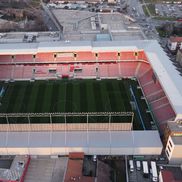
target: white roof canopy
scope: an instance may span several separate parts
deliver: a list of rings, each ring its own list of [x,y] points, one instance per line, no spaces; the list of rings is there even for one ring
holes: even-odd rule
[[[89,150],[90,151],[99,151],[94,154],[102,154],[118,154],[116,155],[125,154],[131,155],[135,154],[139,154],[134,151],[140,151],[140,154],[144,155],[145,154],[149,154],[159,155],[162,150],[162,144],[159,135],[158,131],[111,131],[113,132],[105,131],[81,131],[75,132],[71,131],[69,132],[61,131],[59,132],[0,132],[0,152],[2,155],[1,149],[7,150],[9,155],[11,155],[11,151],[16,152],[11,149],[21,150],[18,153],[28,154],[25,152],[33,150],[38,152],[38,149],[42,150],[46,149],[47,151],[57,149],[59,152],[59,149],[69,149],[69,151],[80,150],[86,152],[84,153],[90,154]],[[113,153],[110,151],[113,150]]]

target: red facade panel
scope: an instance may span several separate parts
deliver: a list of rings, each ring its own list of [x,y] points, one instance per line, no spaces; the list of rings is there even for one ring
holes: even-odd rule
[[[20,63],[18,62],[24,63],[29,62],[33,62],[33,55],[31,54],[27,55],[16,55],[14,58],[13,62],[17,62]]]
[[[137,59],[135,55],[135,52],[131,51],[128,51],[124,52],[120,52],[120,60],[133,60]]]
[[[138,60],[143,60],[148,62],[146,55],[144,51],[138,51]]]
[[[9,55],[0,55],[0,63],[11,63],[12,61],[12,57]]]
[[[95,61],[96,59],[95,53],[91,52],[77,52],[76,55],[76,60],[79,61]]]
[[[37,53],[36,58],[36,62],[53,62],[54,60],[54,53]]]
[[[98,53],[98,60],[106,61],[104,60],[108,61],[106,60],[110,60],[114,61],[112,60],[117,61],[118,59],[118,53],[116,52],[102,52]]]

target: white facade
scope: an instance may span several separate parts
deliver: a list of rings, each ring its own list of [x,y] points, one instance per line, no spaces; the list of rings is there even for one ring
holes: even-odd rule
[[[83,152],[88,155],[144,155],[160,155],[162,150],[162,144],[159,136],[158,131],[102,131],[80,131],[76,132],[70,131],[72,132],[1,132],[0,143],[0,155],[63,155],[67,155],[71,152]]]
[[[177,46],[177,42],[171,42],[169,39],[167,45],[169,49],[169,50],[174,51],[176,50]]]
[[[167,46],[169,49],[169,50],[174,51],[176,51],[178,49],[182,49],[182,39],[180,36],[179,38],[175,37],[171,37],[168,39]]]
[[[182,67],[182,49],[180,50],[178,50],[176,58],[176,61],[179,62],[179,63]]]
[[[182,137],[178,136],[177,137],[169,136],[165,150],[165,152],[170,164],[181,164],[182,162]]]

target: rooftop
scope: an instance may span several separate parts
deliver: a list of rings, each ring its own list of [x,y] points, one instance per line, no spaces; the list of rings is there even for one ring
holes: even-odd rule
[[[19,151],[20,148],[24,154],[24,151],[29,153],[36,151],[37,148],[46,148],[45,151],[51,154],[51,148],[60,148],[59,152],[63,152],[70,151],[74,148],[75,150],[84,151],[88,154],[93,154],[94,152],[98,154],[103,154],[107,155],[111,153],[119,155],[119,153],[124,154],[126,151],[118,151],[118,147],[119,148],[127,149],[129,153],[133,154],[138,152],[142,147],[145,154],[145,149],[150,148],[154,148],[156,152],[161,152],[162,148],[162,144],[159,135],[158,131],[110,131],[112,132],[104,131],[95,132],[90,131],[88,132],[84,131],[70,132],[61,131],[59,132],[9,132],[10,133],[4,132],[0,132],[0,149],[2,153],[6,153],[8,150],[10,154],[13,147],[16,152],[15,153]]]
[[[169,121],[167,124],[169,129],[173,132],[182,132],[182,124],[178,123],[179,122]]]
[[[80,159],[80,157],[78,158],[69,158],[67,166],[66,174],[65,177],[64,182],[74,181],[85,182],[93,182],[95,181],[94,177],[85,176],[84,177],[82,173],[83,163],[83,159]]]
[[[163,179],[164,182],[182,182],[182,173],[180,167],[173,167],[165,166],[163,170],[161,170],[161,172]]]
[[[182,145],[182,137],[177,136],[173,136],[171,137],[174,144],[177,145]]]
[[[131,38],[135,40],[141,40],[145,39],[145,37],[137,23],[129,21],[129,17],[128,17],[120,13],[115,12],[113,13],[98,13],[86,11],[73,10],[57,9],[53,9],[52,12],[58,21],[63,27],[63,35],[62,39],[65,40],[73,41],[77,40],[96,40],[98,34],[109,34],[112,40],[130,40]]]
[[[182,37],[174,36],[176,37],[172,36],[170,38],[171,43],[172,42],[182,42]]]

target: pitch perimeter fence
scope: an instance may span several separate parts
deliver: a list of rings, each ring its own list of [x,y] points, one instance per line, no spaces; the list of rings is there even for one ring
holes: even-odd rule
[[[106,130],[130,130],[133,128],[133,124],[134,112],[82,112],[80,113],[0,113],[0,131],[56,131],[65,131],[63,130],[72,131],[85,131],[89,130],[90,131],[101,130],[105,131]]]

